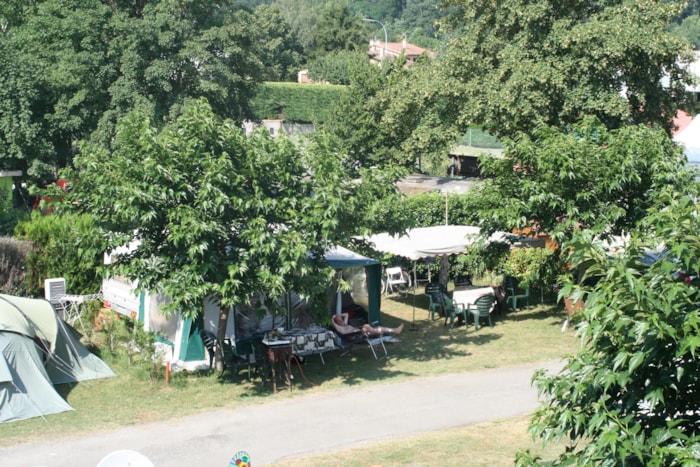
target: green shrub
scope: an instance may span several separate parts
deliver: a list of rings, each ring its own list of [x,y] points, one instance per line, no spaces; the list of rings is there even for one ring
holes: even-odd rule
[[[21,209],[17,209],[14,204],[14,195],[12,187],[13,182],[11,177],[0,177],[0,235],[11,235],[14,228],[20,219],[28,217],[26,211]]]
[[[556,277],[557,269],[553,267],[553,263],[556,259],[555,253],[551,248],[517,248],[510,250],[502,269],[505,274],[516,278],[522,287],[544,287],[551,286]]]
[[[101,289],[101,277],[98,271],[102,264],[105,244],[91,218],[85,215],[63,214],[43,215],[36,211],[30,219],[19,223],[15,230],[15,236],[32,242],[32,248],[27,260],[26,279],[26,290],[29,296],[43,296],[44,281],[46,278],[59,277],[65,278],[67,292],[73,294],[95,294]]]
[[[22,241],[9,237],[0,237],[0,292],[13,295],[26,295],[26,267],[27,261],[31,248],[31,242]]]
[[[700,283],[697,279],[700,261],[700,218],[697,214],[697,195],[688,196],[680,193],[668,193],[659,197],[659,201],[631,234],[624,248],[611,254],[596,238],[595,231],[580,231],[563,248],[574,271],[583,271],[581,277],[568,282],[561,291],[561,297],[585,296],[585,307],[580,311],[583,322],[576,328],[581,350],[567,358],[563,369],[554,375],[539,371],[532,380],[543,403],[535,413],[529,430],[532,435],[547,442],[565,443],[568,447],[559,457],[547,465],[625,465],[686,466],[698,464],[700,414],[698,396],[700,385],[700,360],[698,356],[700,321]],[[533,465],[530,453],[521,453],[516,465]],[[691,191],[698,187],[690,186],[686,190]]]
[[[504,243],[477,242],[469,247],[465,253],[454,257],[452,261],[451,270],[454,274],[470,275],[474,278],[479,277],[487,278],[491,285],[501,285],[503,271],[502,266],[505,259],[507,257],[510,246]]]

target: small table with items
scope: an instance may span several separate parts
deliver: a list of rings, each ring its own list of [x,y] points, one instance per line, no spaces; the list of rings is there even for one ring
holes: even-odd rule
[[[281,336],[272,336],[268,333],[264,337],[262,341],[265,350],[266,356],[270,364],[273,387],[273,392],[277,393],[277,374],[276,367],[281,363],[283,364],[285,380],[291,389],[292,384],[290,360],[293,355],[291,339]]]
[[[293,347],[293,354],[298,357],[305,357],[311,355],[318,354],[323,365],[326,365],[322,354],[336,349],[334,338],[334,333],[330,330],[317,325],[312,325],[303,329],[292,329],[285,332],[284,336],[290,339]]]

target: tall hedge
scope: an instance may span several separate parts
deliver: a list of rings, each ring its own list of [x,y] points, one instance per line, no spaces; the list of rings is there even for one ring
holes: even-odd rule
[[[42,215],[36,210],[30,220],[19,223],[15,230],[15,236],[31,242],[32,247],[27,260],[26,283],[27,294],[31,296],[43,296],[44,280],[48,278],[65,277],[67,292],[71,294],[88,294],[99,293],[101,286],[101,277],[98,270],[102,264],[105,250],[105,242],[98,232],[91,218],[84,215],[60,214]]]
[[[18,240],[10,237],[0,237],[0,292],[6,294],[23,296],[27,295],[25,283],[27,260],[32,246],[31,242]]]
[[[282,119],[293,122],[302,123],[322,123],[329,119],[334,106],[346,91],[346,86],[332,85],[308,84],[281,82],[267,82],[261,86],[251,104],[255,116],[259,119]]]

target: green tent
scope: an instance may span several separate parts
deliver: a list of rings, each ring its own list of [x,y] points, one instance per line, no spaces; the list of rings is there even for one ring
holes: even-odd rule
[[[337,270],[342,270],[354,268],[363,268],[366,281],[368,300],[367,310],[368,314],[368,322],[373,323],[381,323],[380,311],[381,303],[381,278],[382,270],[381,263],[374,259],[366,257],[340,246],[337,246],[325,254],[325,258],[330,266]]]
[[[32,325],[21,312],[8,302],[0,299],[0,422],[8,422],[72,410],[71,406],[56,392],[43,364],[40,351],[34,340],[38,338]]]
[[[49,302],[42,299],[32,299],[0,294],[0,385],[0,422],[10,421],[56,413],[73,409],[56,392],[52,385],[113,376],[113,372],[104,362],[82,345],[79,333],[60,319]]]

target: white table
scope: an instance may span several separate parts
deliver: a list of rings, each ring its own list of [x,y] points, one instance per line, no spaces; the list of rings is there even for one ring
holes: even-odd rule
[[[484,287],[466,286],[464,287],[459,287],[454,290],[452,300],[456,303],[462,304],[466,310],[470,305],[473,306],[477,299],[485,295],[495,295],[492,287]]]

